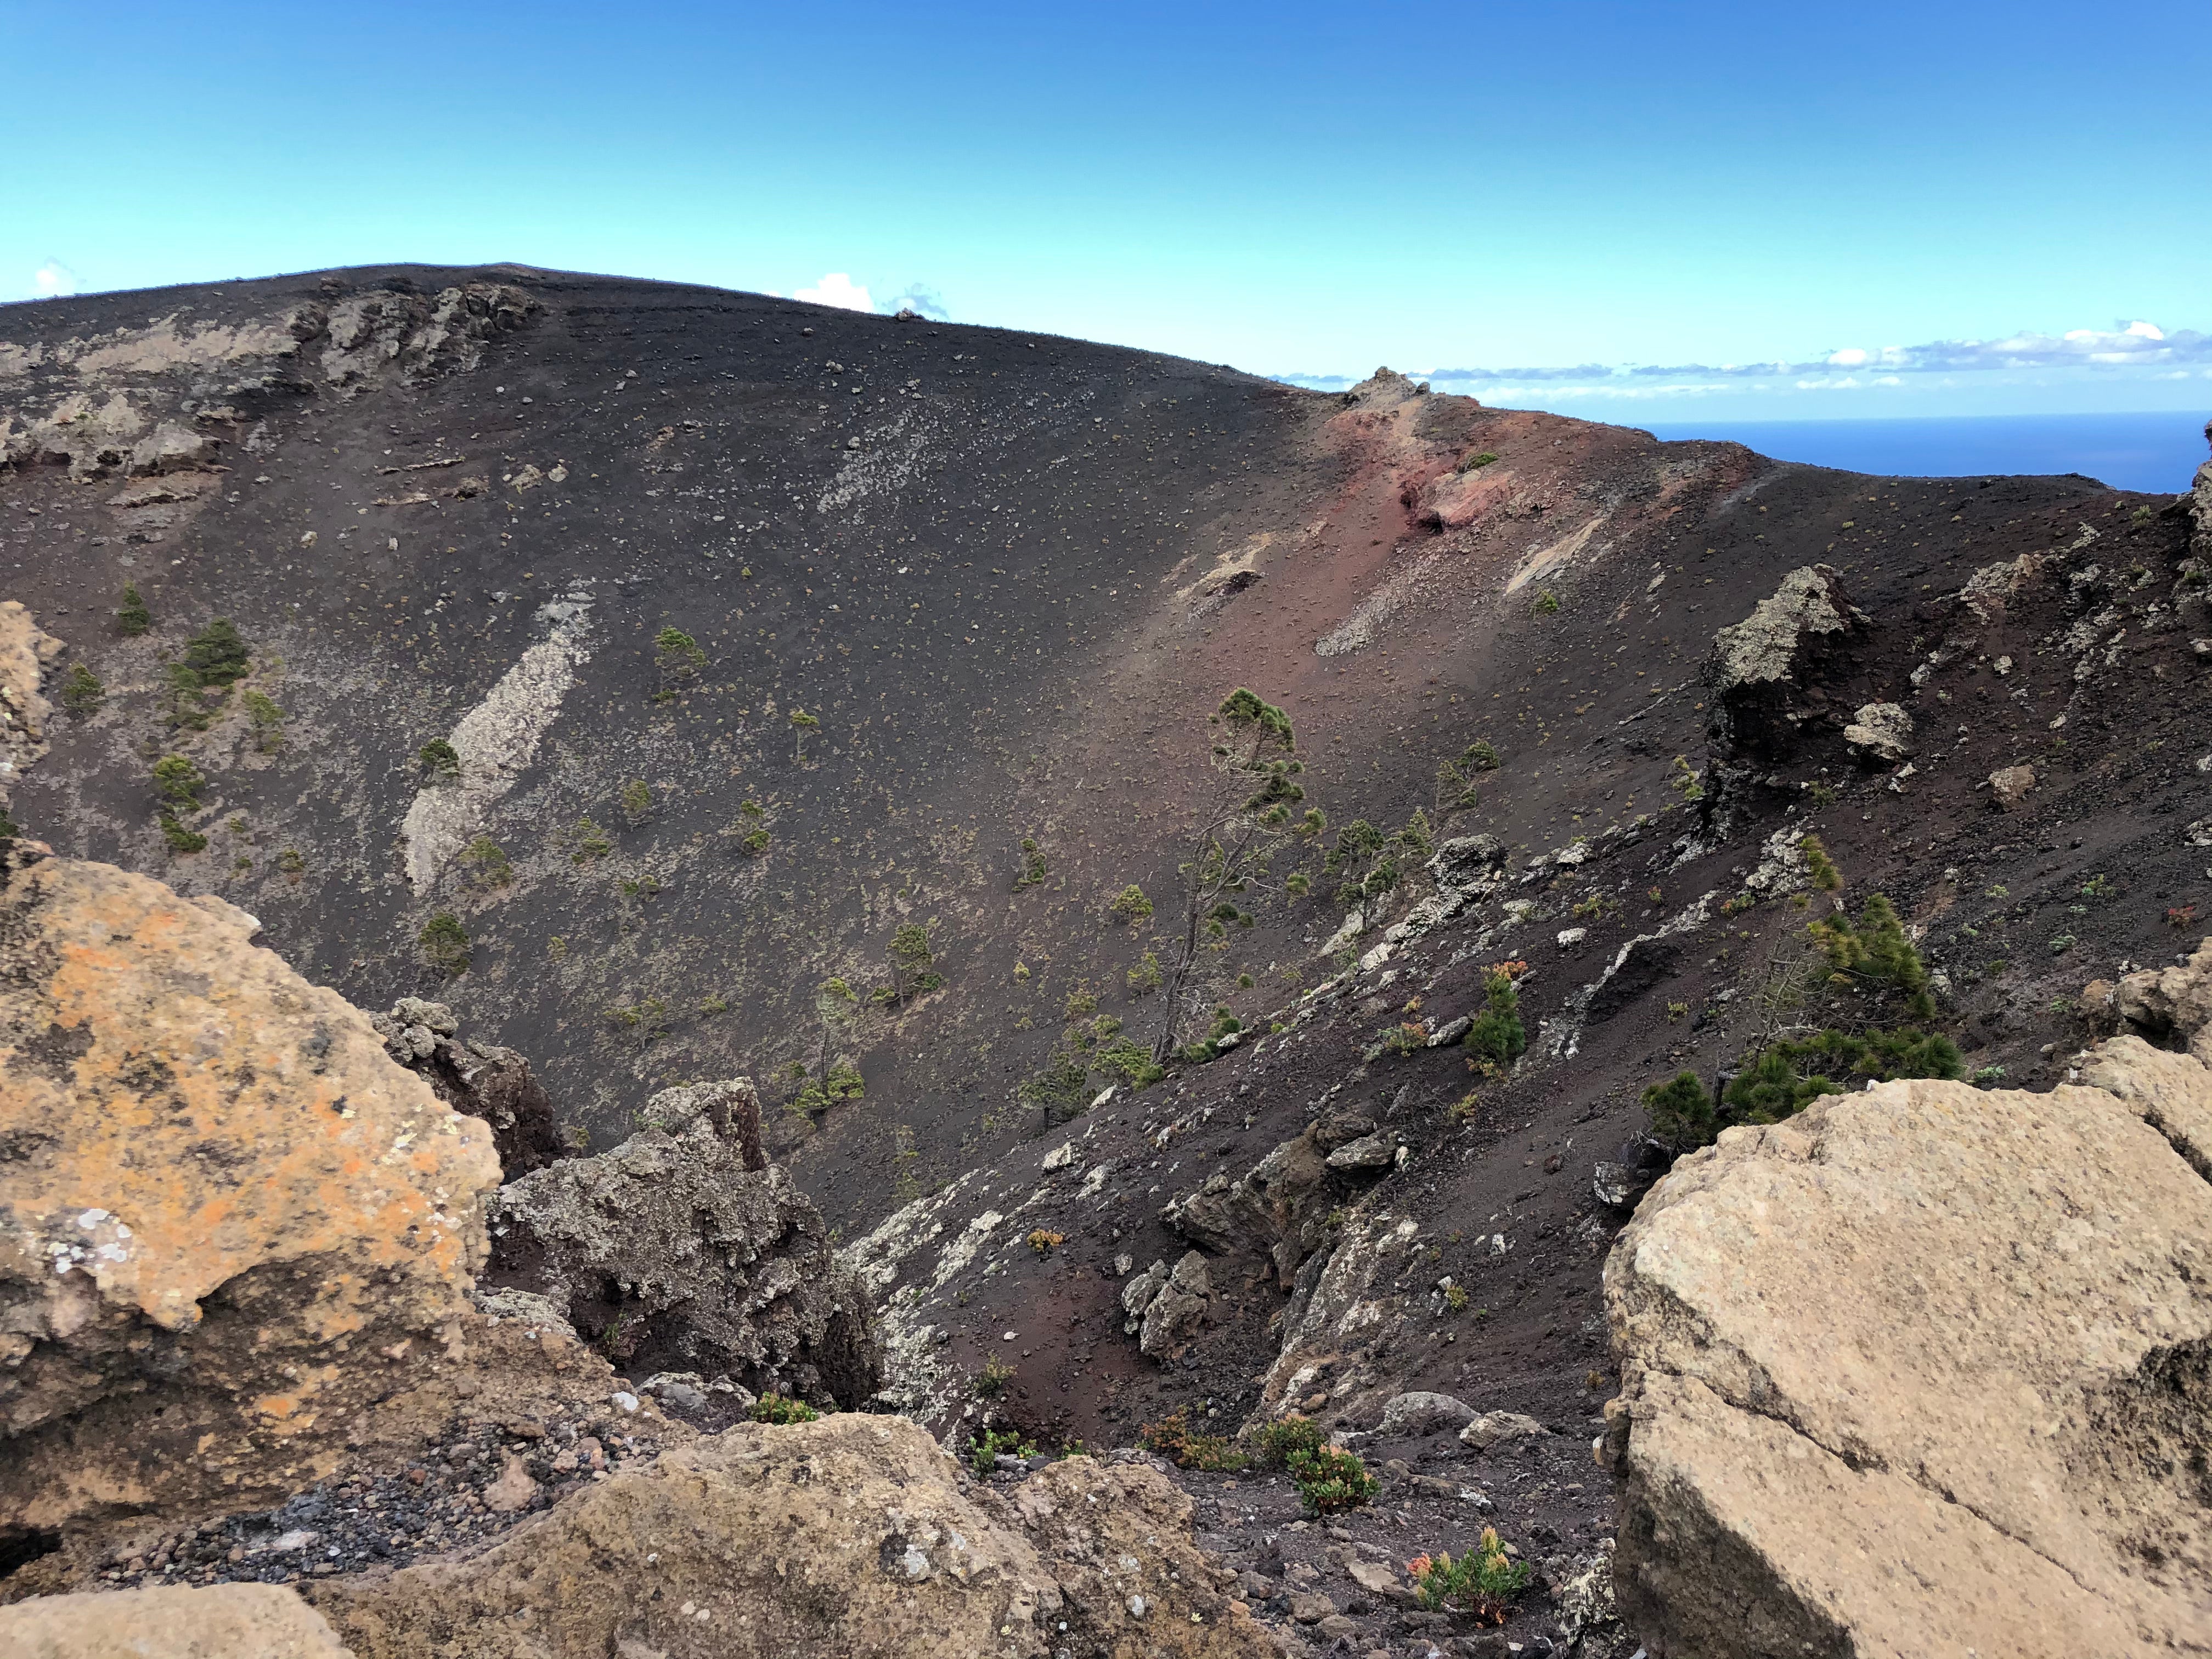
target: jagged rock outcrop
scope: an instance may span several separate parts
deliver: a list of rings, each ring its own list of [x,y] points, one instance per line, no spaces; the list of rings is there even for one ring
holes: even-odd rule
[[[2212,1495],[2203,1477],[2212,1442],[2212,1194],[2185,1130],[2212,1114],[2212,1073],[2195,1060],[2121,1036],[2084,1058],[2081,1072],[2103,1087],[2061,1086],[2045,1096],[1916,1080],[1826,1098],[1786,1123],[1726,1130],[1717,1146],[1686,1158],[1646,1198],[1607,1260],[1605,1294],[1623,1371],[1605,1448],[1621,1484],[1617,1586],[1624,1615],[1658,1656],[2160,1653],[2212,1647]]]
[[[2086,987],[2081,1000],[2085,1013],[2097,1028],[2112,1032],[2124,1030],[2186,1049],[2206,1065],[2212,1066],[2212,937],[2207,937],[2185,964],[2130,972],[2115,984],[2100,981]]]
[[[785,1428],[744,1425],[596,1486],[473,1559],[314,1585],[307,1593],[359,1659],[409,1659],[433,1650],[450,1659],[769,1659],[831,1653],[854,1659],[1257,1659],[1275,1650],[1267,1634],[1215,1584],[1215,1573],[1188,1540],[1193,1503],[1152,1468],[1074,1457],[1057,1462],[1008,1491],[975,1485],[921,1427],[904,1419],[845,1414]]]
[[[45,670],[67,649],[63,641],[44,632],[21,602],[0,600],[0,817],[23,770],[47,752],[46,732],[53,710],[40,690]]]
[[[0,1650],[17,1659],[353,1659],[324,1619],[290,1589],[270,1584],[240,1583],[200,1589],[161,1588],[44,1597],[0,1607]]]
[[[1356,1113],[1340,1112],[1310,1124],[1300,1135],[1279,1146],[1239,1180],[1213,1175],[1197,1190],[1180,1195],[1164,1208],[1161,1218],[1176,1232],[1214,1252],[1255,1251],[1272,1261],[1282,1287],[1290,1289],[1306,1259],[1328,1239],[1329,1211],[1390,1165],[1396,1149],[1386,1135],[1378,1142],[1375,1121]],[[1381,1148],[1380,1157],[1370,1160],[1345,1153],[1373,1142]]]
[[[667,1370],[723,1376],[758,1395],[773,1391],[857,1408],[880,1386],[882,1361],[860,1282],[837,1265],[821,1214],[782,1169],[760,1166],[757,1129],[748,1147],[742,1109],[731,1114],[726,1097],[715,1110],[701,1099],[679,1133],[650,1127],[597,1158],[563,1160],[503,1187],[491,1206],[493,1254],[489,1282],[546,1293],[576,1330],[639,1373]]]
[[[2194,477],[2191,491],[2185,498],[2191,521],[2191,549],[2199,559],[2212,559],[2212,459],[2200,464]],[[2208,443],[2212,443],[2212,421],[2208,421],[2204,432]]]
[[[441,1104],[422,1080],[390,1061],[365,1016],[252,943],[258,924],[220,898],[183,899],[161,884],[107,866],[46,857],[37,843],[16,842],[0,905],[0,1515],[41,1528],[109,1505],[154,1506],[172,1488],[246,1488],[343,1431],[342,1418],[392,1389],[401,1358],[453,1340],[485,1239],[480,1205],[499,1174],[488,1128]]]
[[[525,1057],[514,1049],[461,1038],[456,1017],[446,1004],[406,996],[386,1013],[368,1017],[393,1059],[425,1079],[436,1096],[457,1110],[482,1120],[490,1127],[504,1177],[509,1181],[556,1161],[565,1151],[552,1103]]]
[[[1212,1278],[1202,1254],[1195,1249],[1186,1252],[1171,1270],[1161,1261],[1128,1281],[1121,1294],[1126,1334],[1139,1334],[1140,1352],[1162,1363],[1172,1358],[1203,1325],[1211,1309]]]
[[[1719,629],[1701,672],[1714,695],[1710,731],[1715,738],[1752,757],[1778,759],[1795,749],[1796,730],[1808,717],[1796,705],[1802,689],[1822,672],[1845,642],[1865,629],[1869,619],[1852,604],[1836,570],[1824,564],[1790,571],[1772,597],[1760,601],[1745,621]]]

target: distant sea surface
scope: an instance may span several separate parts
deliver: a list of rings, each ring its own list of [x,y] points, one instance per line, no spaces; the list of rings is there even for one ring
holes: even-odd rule
[[[2125,413],[1807,421],[1670,422],[1648,428],[1661,440],[1713,439],[1735,441],[1777,459],[1870,474],[1909,477],[2082,474],[2119,489],[2181,493],[2208,454],[2204,430],[2205,413]]]

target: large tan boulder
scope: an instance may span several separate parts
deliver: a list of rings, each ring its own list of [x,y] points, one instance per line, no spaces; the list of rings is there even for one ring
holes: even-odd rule
[[[2212,1109],[2212,1072],[2126,1037],[2086,1056],[2083,1071],[2106,1087],[2063,1086],[2045,1096],[1916,1080],[1827,1098],[1784,1124],[1726,1130],[1717,1146],[1686,1158],[1647,1195],[1607,1261],[1604,1289],[1624,1377],[1604,1446],[1621,1483],[1617,1585],[1624,1613],[1657,1656],[2008,1656],[2212,1652],[2212,1497],[2202,1474],[2212,1446],[2212,1187],[2191,1164],[2179,1129]]]
[[[955,1462],[908,1419],[845,1414],[786,1427],[743,1425],[592,1487],[475,1557],[312,1585],[307,1593],[361,1659],[775,1659],[833,1653],[842,1659],[1255,1659],[1273,1650],[1264,1632],[1221,1592],[1188,1534],[1191,1501],[1152,1469],[1066,1459],[1006,1492],[969,1481]]]
[[[274,1481],[297,1472],[283,1447],[343,1433],[342,1418],[392,1392],[410,1364],[459,1342],[467,1291],[486,1247],[481,1202],[499,1178],[489,1127],[441,1103],[422,1080],[392,1062],[364,1015],[253,944],[253,919],[219,899],[183,899],[159,883],[101,865],[46,858],[20,842],[0,896],[0,1513],[20,1525],[54,1528],[88,1510],[149,1505],[192,1485],[229,1491],[258,1467]]]
[[[233,1583],[204,1589],[164,1588],[41,1598],[0,1607],[0,1651],[13,1659],[351,1659],[322,1617],[289,1589],[259,1583]]]

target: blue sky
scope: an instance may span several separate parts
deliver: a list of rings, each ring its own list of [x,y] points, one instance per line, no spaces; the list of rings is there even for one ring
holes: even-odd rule
[[[2211,40],[2202,3],[2136,4],[1600,4],[817,6],[392,3],[339,10],[227,1],[82,8],[0,0],[0,100],[14,164],[0,211],[0,299],[392,260],[522,262],[891,303],[918,289],[954,318],[1138,344],[1326,384],[1389,363],[1484,398],[1642,422],[1707,413],[1778,417],[2212,407]]]

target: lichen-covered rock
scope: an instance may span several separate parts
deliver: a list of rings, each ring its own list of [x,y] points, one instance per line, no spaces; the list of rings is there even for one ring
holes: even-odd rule
[[[2038,777],[2033,767],[2022,764],[2000,769],[1991,774],[1987,781],[1992,805],[2001,811],[2011,811],[2019,805],[2033,788]]]
[[[204,1588],[157,1588],[42,1597],[0,1607],[0,1650],[14,1659],[352,1659],[322,1616],[288,1588],[240,1582]]]
[[[493,1256],[488,1280],[547,1294],[579,1332],[639,1371],[686,1370],[727,1377],[757,1394],[777,1392],[858,1408],[878,1389],[882,1361],[860,1281],[837,1264],[820,1213],[781,1168],[750,1169],[741,1134],[720,1134],[713,1115],[702,1110],[681,1133],[647,1128],[603,1155],[558,1162],[503,1187],[492,1204]]]
[[[504,1176],[509,1181],[554,1162],[565,1151],[552,1103],[525,1057],[512,1048],[461,1039],[456,1018],[446,1004],[406,996],[387,1013],[369,1016],[392,1058],[424,1078],[438,1097],[457,1109],[489,1124]]]
[[[787,1656],[838,1655],[842,1659],[1258,1659],[1276,1650],[1265,1632],[1218,1589],[1188,1534],[1192,1502],[1152,1469],[1075,1457],[1056,1462],[1008,1492],[975,1485],[925,1431],[907,1419],[845,1414],[782,1428],[745,1424],[592,1486],[473,1558],[314,1584],[306,1592],[360,1659],[787,1659]]]
[[[40,689],[45,671],[66,648],[64,642],[41,629],[25,606],[15,600],[0,601],[0,809],[4,809],[24,769],[47,752],[46,732],[52,708]]]
[[[390,1385],[387,1364],[469,1313],[466,1293],[485,1245],[480,1201],[498,1179],[489,1130],[439,1102],[422,1081],[390,1061],[364,1015],[252,943],[258,924],[219,898],[183,899],[159,883],[101,865],[42,858],[15,869],[0,897],[0,1513],[47,1526],[107,1502],[150,1503],[173,1483],[198,1480],[246,1443],[268,1448],[338,1431],[338,1413]]]
[[[735,1144],[746,1170],[757,1172],[769,1167],[763,1145],[761,1108],[756,1086],[750,1079],[739,1078],[665,1089],[650,1097],[640,1115],[641,1127],[681,1134],[705,1119],[718,1137]]]
[[[1714,692],[1712,735],[1735,748],[1764,758],[1785,755],[1794,745],[1796,729],[1806,717],[1796,707],[1796,694],[1820,673],[1839,647],[1867,628],[1869,618],[1852,605],[1835,569],[1824,564],[1790,571],[1772,597],[1760,601],[1745,621],[1719,629],[1701,672]]]
[[[2212,1188],[2176,1139],[2175,1107],[2212,1109],[2212,1071],[2124,1037],[2086,1060],[2106,1088],[2063,1086],[2041,1096],[1936,1081],[1901,1081],[1824,1100],[1782,1125],[1725,1130],[1717,1146],[1686,1158],[1646,1198],[1607,1261],[1605,1293],[1623,1374],[1605,1448],[1621,1483],[1618,1589],[1624,1614],[1659,1656],[2124,1655],[2203,1650],[2212,1637],[2212,1498],[2202,1480],[2212,1437]]]
[[[1895,764],[1911,757],[1913,723],[1909,714],[1899,705],[1891,702],[1869,703],[1858,708],[1853,722],[1844,727],[1844,738],[1863,759],[1879,763]]]

